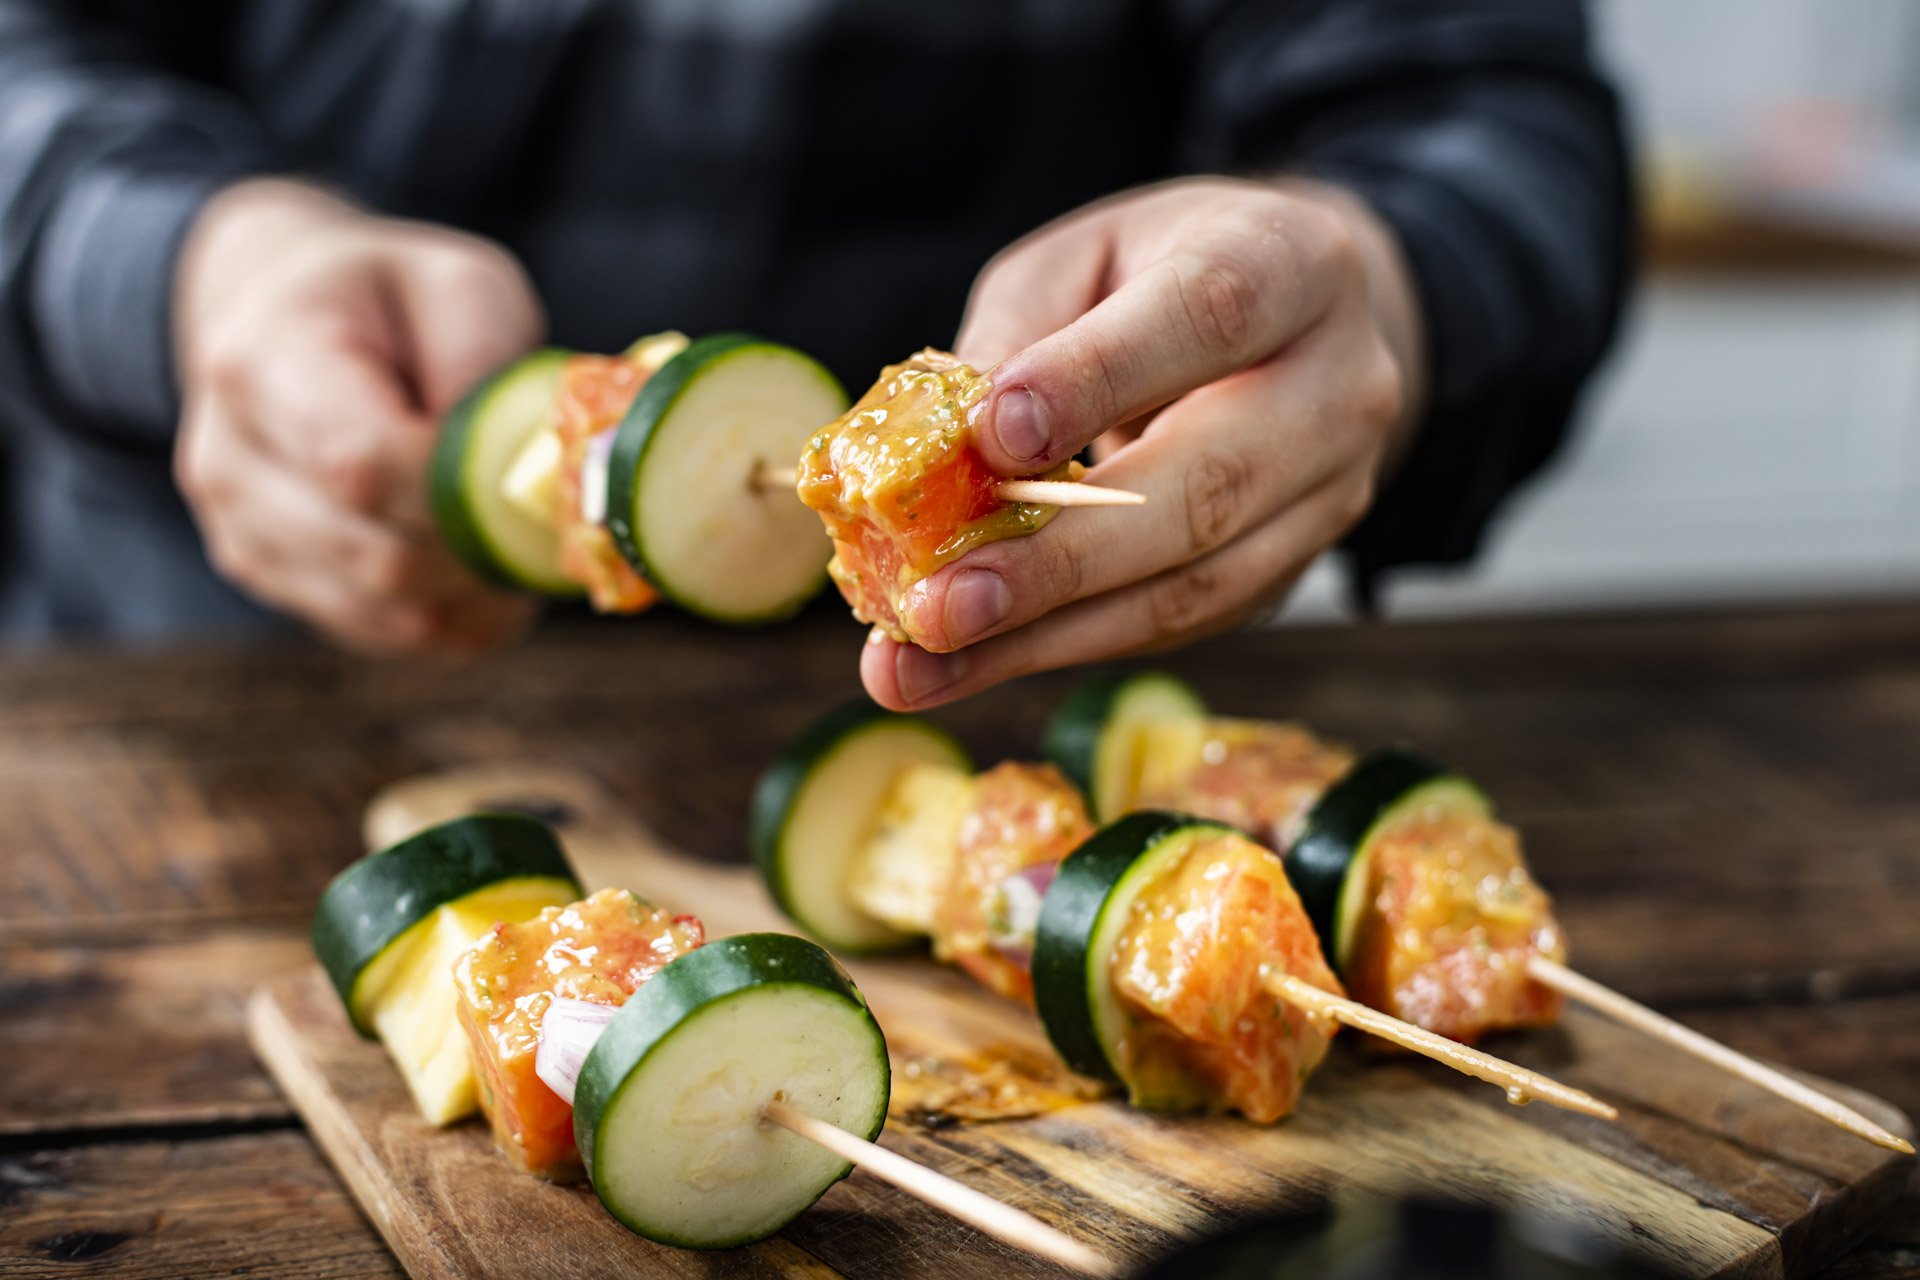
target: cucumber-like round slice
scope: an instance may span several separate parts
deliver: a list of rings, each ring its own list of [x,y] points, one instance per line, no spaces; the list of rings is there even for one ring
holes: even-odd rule
[[[546,424],[564,364],[572,352],[545,348],[514,362],[478,384],[444,418],[429,469],[429,500],[442,535],[456,555],[479,575],[497,585],[557,596],[577,596],[583,588],[560,573],[555,531],[512,504],[502,491],[505,476],[530,438]]]
[[[948,765],[970,773],[973,764],[954,738],[922,719],[888,712],[868,702],[843,705],[819,719],[793,740],[759,780],[751,803],[749,840],[757,868],[778,906],[813,937],[838,952],[857,954],[900,946],[914,937],[869,916],[850,900],[847,890],[850,870],[893,782],[908,765],[918,762]]]
[[[405,942],[410,930],[426,924],[437,909],[484,890],[510,891],[510,882],[524,882],[530,897],[556,896],[561,904],[584,895],[557,839],[545,823],[514,814],[477,814],[439,824],[349,865],[333,879],[321,897],[310,929],[313,948],[361,1035],[373,1036],[367,994],[382,955]]]
[[[1032,973],[1036,1011],[1051,1042],[1069,1068],[1086,1075],[1126,1085],[1135,1094],[1122,1046],[1132,1021],[1112,986],[1110,966],[1131,909],[1140,894],[1183,859],[1198,840],[1232,830],[1220,824],[1164,811],[1144,811],[1125,816],[1095,832],[1063,861],[1042,903],[1034,944]]]
[[[812,432],[845,412],[848,397],[829,371],[800,351],[742,334],[720,334],[697,340],[661,367],[643,387],[617,430],[608,467],[607,527],[631,565],[679,606],[709,619],[736,624],[762,623],[789,616],[821,589],[832,548],[818,517],[789,488],[757,486],[754,476],[762,466],[792,469]]]
[[[1095,676],[1077,685],[1052,718],[1044,739],[1044,754],[1085,791],[1097,821],[1112,821],[1133,808],[1144,762],[1140,756],[1146,745],[1140,732],[1143,725],[1173,723],[1191,727],[1194,749],[1198,750],[1208,708],[1196,692],[1179,679],[1158,671]]]
[[[852,1170],[842,1159],[761,1117],[768,1102],[779,1101],[871,1141],[884,1126],[891,1076],[882,1033],[848,975],[824,950],[802,939],[777,934],[747,934],[711,942],[671,962],[627,1000],[587,1057],[576,1084],[575,1137],[596,1192],[615,1218],[652,1241],[688,1248],[722,1248],[751,1243],[779,1230]]]
[[[1389,748],[1367,756],[1319,798],[1283,862],[1335,973],[1344,974],[1359,921],[1365,910],[1373,841],[1385,830],[1409,814],[1434,804],[1463,808],[1478,816],[1492,816],[1491,802],[1472,782],[1419,754],[1403,748]]]

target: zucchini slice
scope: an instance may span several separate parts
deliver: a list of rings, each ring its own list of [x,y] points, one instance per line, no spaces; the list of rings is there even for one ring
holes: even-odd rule
[[[648,581],[689,612],[722,622],[755,625],[795,613],[824,584],[832,547],[816,515],[788,489],[756,487],[755,474],[763,464],[786,470],[799,458],[811,433],[840,415],[849,404],[845,392],[823,365],[791,348],[738,333],[703,337],[665,363],[642,388],[615,435],[608,469],[607,526],[622,554]]]
[[[1365,910],[1373,841],[1399,820],[1430,805],[1462,808],[1476,816],[1491,817],[1492,803],[1471,781],[1422,755],[1403,748],[1389,748],[1369,755],[1324,793],[1307,816],[1304,827],[1283,859],[1288,877],[1296,889],[1335,972],[1344,975],[1358,924]]]
[[[429,500],[438,525],[451,550],[481,577],[497,585],[555,596],[578,596],[583,588],[559,573],[557,540],[550,524],[539,521],[508,498],[504,481],[530,439],[545,426],[569,351],[545,348],[510,364],[477,385],[444,418],[429,467]]]
[[[1052,718],[1044,739],[1043,753],[1086,792],[1096,820],[1110,822],[1133,808],[1143,775],[1151,768],[1168,766],[1148,756],[1189,753],[1197,766],[1208,711],[1200,696],[1181,680],[1161,672],[1113,673],[1090,678],[1075,688]]]
[[[1079,1073],[1128,1086],[1133,1095],[1141,1093],[1128,1078],[1123,1046],[1132,1021],[1111,985],[1110,964],[1136,898],[1188,854],[1199,838],[1233,830],[1223,825],[1165,811],[1145,811],[1125,816],[1094,833],[1063,861],[1043,901],[1035,940],[1032,971],[1036,1011],[1053,1046],[1070,1068]]]
[[[574,1121],[577,1142],[596,1192],[612,1214],[635,1232],[661,1243],[688,1248],[726,1248],[750,1243],[775,1233],[851,1171],[851,1165],[807,1140],[761,1119],[764,1106],[777,1100],[871,1141],[884,1126],[891,1078],[883,1035],[849,976],[825,951],[801,938],[749,933],[712,942],[671,962],[633,994],[589,1053],[576,1084]]]
[[[749,838],[755,861],[768,890],[782,910],[811,935],[835,951],[856,954],[902,945],[914,936],[875,919],[852,901],[847,890],[851,870],[895,781],[911,764],[924,763],[970,773],[973,765],[954,738],[923,720],[888,712],[865,702],[844,705],[816,721],[787,747],[759,780],[751,804]]]
[[[312,945],[358,1032],[383,1042],[429,1123],[446,1124],[477,1106],[472,1066],[458,1018],[453,962],[474,940],[500,920],[519,922],[584,896],[555,837],[542,823],[521,816],[493,814],[467,817],[433,827],[387,849],[364,857],[341,872],[324,892],[312,923]]]

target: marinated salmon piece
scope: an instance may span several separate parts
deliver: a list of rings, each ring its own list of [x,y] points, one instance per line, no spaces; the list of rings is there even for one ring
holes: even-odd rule
[[[1297,723],[1215,718],[1192,724],[1147,725],[1142,731],[1143,767],[1135,809],[1167,808],[1235,826],[1277,852],[1289,848],[1309,812],[1326,788],[1350,770],[1355,756],[1347,747],[1321,739]]]
[[[803,502],[820,513],[836,550],[828,571],[860,621],[880,626],[897,641],[911,641],[898,612],[908,588],[980,544],[1036,532],[1058,508],[1000,501],[994,491],[1003,478],[989,469],[972,445],[972,419],[992,389],[987,378],[950,354],[929,348],[900,364],[886,366],[877,382],[844,415],[813,436],[800,462],[798,492]],[[1062,479],[1070,473],[1069,463],[1038,478]]]
[[[611,436],[652,371],[624,356],[587,355],[570,357],[561,375],[554,411],[562,458],[555,482],[555,523],[561,573],[584,586],[595,610],[612,613],[638,613],[653,604],[659,593],[623,559],[604,523],[587,519],[583,509],[582,473],[590,451],[607,448]]]
[[[1527,870],[1516,831],[1488,816],[1437,804],[1412,814],[1372,838],[1370,845],[1370,909],[1361,916],[1346,969],[1355,1000],[1442,1035],[1469,1043],[1491,1029],[1552,1024],[1561,1016],[1562,997],[1526,976],[1526,961],[1533,954],[1564,962],[1567,952],[1547,895]]]
[[[1122,1048],[1137,1101],[1164,1109],[1192,1107],[1239,1111],[1255,1122],[1270,1123],[1292,1112],[1306,1080],[1325,1055],[1332,1031],[1265,991],[1262,976],[1269,966],[1331,993],[1345,994],[1323,955],[1312,926],[1276,855],[1238,833],[1222,831],[1200,838],[1184,857],[1136,899],[1112,961],[1113,987],[1137,1021]]]
[[[579,1175],[580,1165],[573,1134],[572,1107],[536,1076],[535,1065],[542,1019],[555,996],[618,1007],[672,960],[702,945],[703,927],[693,916],[671,914],[623,890],[607,889],[565,907],[550,907],[524,923],[498,923],[461,956],[455,965],[459,1017],[473,1051],[480,1104],[501,1147],[521,1170],[562,1181]]]
[[[951,873],[936,909],[933,940],[936,957],[957,964],[993,990],[1026,1004],[1032,1003],[1031,938],[1040,898],[1055,866],[1094,830],[1078,790],[1053,766],[1007,762],[977,776],[973,804],[961,820]]]

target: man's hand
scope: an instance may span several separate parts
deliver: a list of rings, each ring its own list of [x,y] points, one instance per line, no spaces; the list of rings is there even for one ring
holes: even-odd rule
[[[1420,329],[1410,281],[1390,232],[1360,201],[1333,187],[1207,179],[1174,182],[1106,200],[1040,230],[1001,253],[978,277],[955,351],[978,367],[992,366],[994,393],[975,425],[975,442],[994,469],[1008,475],[1038,472],[1093,444],[1098,462],[1088,481],[1147,493],[1147,507],[1068,510],[1036,535],[987,544],[911,589],[903,611],[923,647],[879,639],[863,652],[862,679],[874,699],[897,710],[937,705],[1025,673],[1178,644],[1252,619],[1279,601],[1306,567],[1361,517],[1420,400]]]
[[[176,480],[191,506],[216,569],[236,584],[350,647],[375,652],[472,651],[496,644],[519,632],[532,617],[533,602],[492,592],[457,563],[438,538],[427,507],[425,477],[439,416],[478,378],[539,342],[545,321],[525,276],[509,255],[487,241],[422,224],[371,217],[317,190],[296,183],[264,180],[237,184],[214,198],[193,225],[175,282],[176,340],[185,406],[174,457]]]

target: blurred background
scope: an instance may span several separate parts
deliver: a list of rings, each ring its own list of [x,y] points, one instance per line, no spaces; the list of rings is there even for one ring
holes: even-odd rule
[[[1920,40],[1920,5],[1893,0],[1595,0],[1593,15],[1603,57],[1619,80],[1639,142],[1647,222],[1642,282],[1621,341],[1587,397],[1576,437],[1550,470],[1507,506],[1477,564],[1465,572],[1398,572],[1382,598],[1387,617],[1856,599],[1909,595],[1920,587]],[[1305,622],[1344,616],[1342,580],[1324,563],[1301,586],[1283,616]]]

